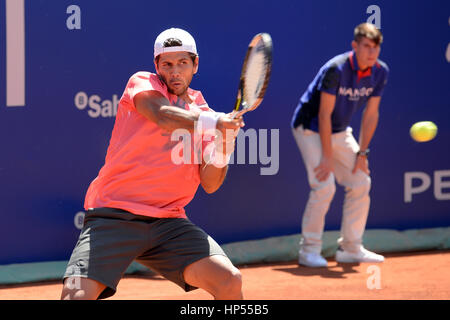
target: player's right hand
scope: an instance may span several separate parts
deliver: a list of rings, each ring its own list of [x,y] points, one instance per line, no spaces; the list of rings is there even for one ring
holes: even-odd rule
[[[223,114],[218,120],[216,126],[216,127],[225,137],[227,129],[228,130],[235,130],[237,136],[237,133],[242,126],[243,128],[245,124],[242,117],[240,118],[233,118],[233,113],[229,113],[227,114]]]

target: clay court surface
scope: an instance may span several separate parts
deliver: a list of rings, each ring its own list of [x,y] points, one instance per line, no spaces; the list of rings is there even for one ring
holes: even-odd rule
[[[290,262],[239,266],[243,276],[243,287],[245,299],[254,300],[300,300],[331,299],[370,300],[374,299],[387,300],[406,300],[410,299],[429,300],[450,300],[450,277],[449,273],[450,259],[450,250],[396,254],[387,254],[385,262],[377,265],[368,263],[354,264],[339,264],[330,258],[328,268],[308,268],[298,266],[295,261]],[[125,276],[119,284],[117,294],[108,300],[208,300],[213,298],[201,289],[186,293],[176,285],[156,275],[146,276]],[[62,284],[58,281],[40,283],[0,286],[0,300],[50,300],[59,299]]]

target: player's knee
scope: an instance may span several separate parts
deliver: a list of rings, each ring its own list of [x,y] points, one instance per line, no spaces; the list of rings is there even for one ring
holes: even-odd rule
[[[65,279],[61,295],[61,300],[96,300],[100,293],[100,288],[95,287],[91,286],[83,286],[83,279],[76,277],[72,278],[70,277]]]
[[[64,285],[61,295],[61,300],[89,300],[87,296],[85,291],[81,289],[77,289],[70,286]]]
[[[236,269],[235,271],[231,272],[227,280],[226,279],[226,283],[225,287],[226,287],[228,292],[234,294],[238,294],[241,292],[242,288],[242,275],[239,270]]]
[[[347,193],[350,193],[352,197],[359,198],[368,196],[371,188],[371,181],[370,177],[366,176],[365,177],[361,179],[356,183],[355,183],[349,188],[347,188]]]
[[[368,178],[364,179],[363,183],[362,183],[364,191],[364,192],[368,194],[371,188],[371,179],[370,177],[366,177]]]
[[[95,300],[96,298],[97,297],[90,296],[85,290],[69,289],[63,289],[61,296],[61,300]]]
[[[357,188],[361,190],[360,192],[366,194],[368,194],[371,188],[371,179],[369,176],[365,176],[359,183],[357,187]]]
[[[229,271],[223,278],[219,287],[219,295],[222,296],[235,297],[239,297],[242,291],[242,275],[238,269],[236,269]]]
[[[331,202],[335,194],[336,190],[336,186],[334,182],[332,183],[326,182],[328,183],[323,183],[318,186],[317,187],[312,189],[312,198],[313,202],[314,200],[318,202]]]

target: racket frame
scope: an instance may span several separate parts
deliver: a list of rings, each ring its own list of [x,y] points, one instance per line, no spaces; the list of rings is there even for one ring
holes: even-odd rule
[[[247,112],[256,109],[261,103],[265,94],[267,88],[271,73],[272,57],[272,39],[268,33],[260,33],[255,35],[250,43],[248,48],[246,54],[242,68],[237,96],[234,109],[235,114],[234,114],[233,118],[238,118]],[[250,54],[259,41],[263,41],[263,46],[264,54],[266,58],[266,72],[265,76],[264,83],[258,96],[255,102],[252,106],[248,106],[244,98],[245,80],[245,74]]]

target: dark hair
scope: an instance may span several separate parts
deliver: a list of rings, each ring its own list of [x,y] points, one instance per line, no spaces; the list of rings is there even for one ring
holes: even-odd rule
[[[356,42],[360,42],[363,37],[367,38],[373,41],[376,45],[380,45],[381,44],[383,40],[383,36],[380,30],[376,28],[376,26],[370,23],[360,23],[354,30],[354,39]]]
[[[170,39],[166,39],[163,44],[163,47],[168,48],[166,47],[171,47],[182,46],[182,41],[176,38],[168,38]],[[195,59],[198,57],[197,55],[193,53],[189,53],[193,63],[195,63]],[[155,57],[155,62],[158,64],[160,56],[158,55],[159,56]]]

